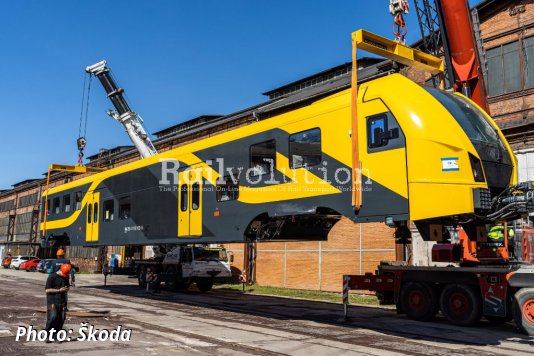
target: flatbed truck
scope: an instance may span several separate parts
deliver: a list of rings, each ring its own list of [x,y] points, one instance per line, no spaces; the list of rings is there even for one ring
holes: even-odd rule
[[[157,254],[154,258],[134,261],[137,279],[140,287],[145,288],[148,284],[154,286],[164,283],[176,290],[185,290],[189,288],[191,284],[195,283],[198,289],[203,292],[209,291],[215,283],[228,281],[232,276],[230,267],[226,251],[223,247],[214,247],[194,245],[179,245],[161,254]]]

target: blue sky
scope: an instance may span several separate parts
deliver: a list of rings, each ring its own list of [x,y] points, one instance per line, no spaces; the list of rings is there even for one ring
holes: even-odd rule
[[[265,100],[261,93],[292,81],[350,60],[350,33],[361,27],[391,38],[392,17],[388,13],[388,1],[336,0],[263,1],[255,0],[150,1],[130,0],[102,1],[27,0],[3,2],[0,11],[0,40],[2,45],[0,91],[0,160],[2,167],[0,178],[0,189],[7,189],[12,184],[28,178],[40,178],[49,163],[75,164],[77,157],[76,139],[78,134],[84,67],[106,58],[121,87],[125,88],[131,106],[144,118],[147,130],[151,133],[202,114],[227,114]],[[97,153],[99,149],[131,144],[120,125],[104,114],[111,107],[98,81],[94,81],[90,101],[86,156]],[[410,28],[408,42],[413,42],[421,36],[414,11],[407,17]]]

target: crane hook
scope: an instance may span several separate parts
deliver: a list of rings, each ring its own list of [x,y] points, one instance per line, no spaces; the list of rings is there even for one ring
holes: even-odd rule
[[[83,165],[84,150],[86,146],[87,142],[85,138],[83,137],[79,137],[77,140],[77,144],[79,153],[78,160],[78,165]]]
[[[392,16],[394,16],[393,31],[396,40],[400,43],[405,44],[405,38],[408,32],[408,27],[406,22],[404,19],[404,15],[409,13],[409,5],[407,0],[390,0],[389,10]]]

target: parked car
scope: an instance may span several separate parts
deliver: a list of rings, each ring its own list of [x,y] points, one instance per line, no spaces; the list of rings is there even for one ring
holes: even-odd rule
[[[35,256],[22,256],[21,255],[13,257],[10,267],[11,268],[13,268],[17,270],[21,267],[20,266],[22,263],[31,259],[38,258]]]
[[[25,270],[28,272],[35,272],[37,269],[37,264],[42,260],[38,258],[34,258],[22,263],[21,262],[20,268],[21,270]]]
[[[47,273],[50,267],[54,260],[52,259],[44,259],[40,261],[37,267],[37,271],[43,273]]]
[[[12,261],[12,257],[10,256],[6,256],[2,261],[1,263],[2,267],[7,268],[5,269],[9,268]]]

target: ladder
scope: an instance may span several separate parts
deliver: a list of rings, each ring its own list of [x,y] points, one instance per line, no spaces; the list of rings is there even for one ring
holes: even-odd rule
[[[488,69],[487,55],[484,46],[484,42],[482,36],[480,27],[480,23],[478,11],[476,8],[473,8],[471,12],[472,19],[473,23],[473,27],[478,53],[480,63],[484,81],[486,88],[485,88],[488,93],[488,89],[487,85],[488,81],[487,79]]]

